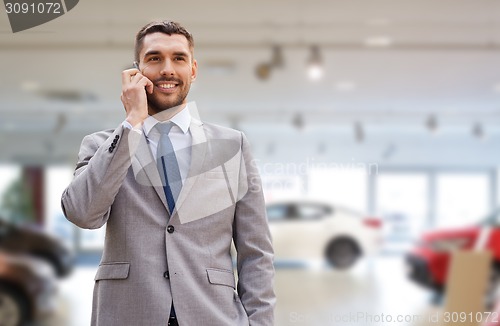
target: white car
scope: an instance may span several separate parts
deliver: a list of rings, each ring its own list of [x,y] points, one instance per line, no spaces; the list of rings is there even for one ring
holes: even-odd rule
[[[325,260],[335,267],[341,269],[352,267],[361,256],[373,254],[379,249],[382,237],[382,224],[380,219],[372,218],[363,218],[360,214],[324,203],[309,201],[283,201],[269,204],[266,208],[274,246],[275,260]]]

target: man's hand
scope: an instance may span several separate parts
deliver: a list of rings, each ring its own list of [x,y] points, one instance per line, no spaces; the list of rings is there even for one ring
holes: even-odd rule
[[[126,113],[126,119],[133,127],[140,125],[148,116],[148,107],[146,91],[152,95],[154,86],[152,82],[142,74],[139,70],[134,68],[122,71],[122,87],[121,100],[124,106]]]

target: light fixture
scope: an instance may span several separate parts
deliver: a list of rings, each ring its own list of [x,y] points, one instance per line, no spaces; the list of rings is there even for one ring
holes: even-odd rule
[[[269,76],[270,78],[272,68],[270,64],[266,62],[258,64],[255,70],[256,75],[258,78],[259,79],[264,81],[269,79]]]
[[[66,126],[67,122],[67,117],[65,113],[59,113],[53,130],[53,133],[57,134],[61,132],[64,127]]]
[[[481,140],[484,140],[485,138],[485,133],[483,127],[481,123],[476,123],[473,125],[472,132],[473,136]]]
[[[354,124],[354,130],[355,138],[356,142],[361,143],[364,141],[365,137],[365,135],[363,127],[361,123],[357,121]]]
[[[438,124],[437,119],[435,115],[430,115],[427,119],[425,123],[426,127],[429,131],[429,132],[433,134],[437,133],[438,129]]]
[[[272,56],[269,62],[265,62],[259,63],[256,67],[255,72],[259,80],[267,80],[270,78],[273,68],[284,68],[284,61],[282,53],[281,46],[275,45],[272,49]]]
[[[320,51],[318,46],[314,45],[315,46],[311,46],[310,52],[311,51],[310,57],[308,61],[307,72],[310,79],[314,81],[320,80],[322,78],[324,71],[323,62],[321,56]]]
[[[303,114],[298,113],[293,117],[292,124],[292,125],[300,131],[303,130],[303,129],[305,125],[304,119],[302,115]]]
[[[271,60],[271,66],[275,68],[283,68],[284,66],[284,58],[282,53],[282,49],[280,46],[276,45],[274,46],[273,47],[273,52]]]

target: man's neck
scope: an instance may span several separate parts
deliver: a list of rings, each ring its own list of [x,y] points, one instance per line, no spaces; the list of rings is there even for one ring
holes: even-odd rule
[[[165,121],[170,120],[177,114],[186,108],[187,104],[188,103],[183,103],[183,104],[169,108],[158,113],[154,113],[150,108],[149,113],[149,114],[153,116],[159,121]]]

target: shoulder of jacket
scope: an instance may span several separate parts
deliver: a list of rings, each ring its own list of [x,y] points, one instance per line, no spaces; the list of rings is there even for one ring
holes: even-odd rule
[[[242,137],[242,132],[238,130],[231,128],[211,123],[203,122],[203,126],[206,131],[214,137],[216,138],[220,138],[225,139],[223,138],[236,139],[241,139]]]
[[[104,130],[96,132],[93,133],[86,136],[86,138],[90,138],[91,139],[99,145],[102,143],[112,135],[115,129],[107,129],[109,130]]]

